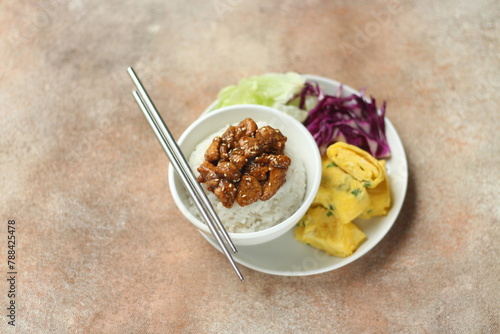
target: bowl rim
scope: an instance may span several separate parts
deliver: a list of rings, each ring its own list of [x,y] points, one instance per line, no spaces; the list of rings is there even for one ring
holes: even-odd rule
[[[225,107],[212,111],[207,110],[197,119],[187,127],[179,138],[177,142],[180,147],[193,131],[209,118],[216,117],[221,114],[240,109],[255,109],[270,113],[270,115],[283,119],[295,125],[296,129],[304,134],[306,140],[310,143],[317,158],[316,171],[311,178],[313,183],[309,191],[307,191],[307,184],[305,195],[300,206],[294,213],[284,220],[275,225],[260,231],[248,232],[227,232],[232,240],[247,241],[257,239],[270,235],[277,234],[276,236],[262,242],[266,242],[282,235],[277,233],[282,229],[284,233],[294,226],[305,213],[314,199],[319,188],[321,177],[321,156],[317,145],[312,136],[302,123],[278,110],[274,108],[270,107],[252,104],[240,104]],[[192,214],[184,204],[179,194],[179,190],[175,184],[175,173],[171,164],[169,163],[168,173],[169,185],[170,191],[176,205],[183,215],[198,229],[211,237],[212,236],[207,225],[198,218]],[[306,175],[314,171],[306,171]],[[189,156],[186,156],[187,161]]]

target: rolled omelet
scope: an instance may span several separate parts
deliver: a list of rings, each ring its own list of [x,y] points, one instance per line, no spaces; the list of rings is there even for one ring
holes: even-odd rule
[[[330,214],[330,211],[321,206],[310,208],[300,222],[295,231],[295,238],[299,241],[310,245],[323,251],[329,255],[340,257],[346,257],[352,255],[362,242],[366,239],[366,235],[355,225],[352,223],[345,224],[338,221],[335,215]]]
[[[383,174],[383,181],[374,188],[368,188],[367,191],[370,198],[370,203],[366,210],[358,217],[364,219],[368,219],[375,216],[385,216],[388,212],[391,206],[391,198],[388,178],[386,173],[385,162],[384,160],[378,160],[379,164],[384,168],[382,168]]]
[[[332,213],[340,223],[346,224],[351,223],[354,219],[367,210],[370,204],[370,199],[367,191],[363,184],[336,166],[329,158],[324,156],[322,159],[322,179],[316,196],[311,206],[321,205]]]
[[[316,196],[311,206],[298,225],[295,231],[295,238],[299,241],[310,245],[323,251],[332,256],[345,257],[352,255],[367,237],[352,221],[357,218],[367,219],[376,216],[386,215],[391,205],[390,189],[384,160],[377,160],[368,153],[355,146],[344,143],[336,143],[327,148],[327,154],[322,157],[322,179]]]
[[[385,167],[383,167],[378,163],[380,162],[367,152],[353,145],[341,142],[337,142],[329,146],[327,150],[327,155],[329,159],[335,163],[338,167],[357,180],[363,183],[364,187],[371,189],[376,187],[385,179],[384,174]]]

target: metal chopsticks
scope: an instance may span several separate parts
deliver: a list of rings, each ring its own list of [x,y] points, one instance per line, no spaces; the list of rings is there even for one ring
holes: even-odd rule
[[[200,212],[210,231],[217,241],[222,251],[229,261],[242,282],[244,279],[229,251],[223,239],[224,238],[232,251],[236,253],[237,251],[228,234],[199,183],[198,182],[176,142],[157,110],[135,72],[131,67],[127,67],[127,71],[137,89],[132,92],[136,101],[152,128],[156,136],[168,157],[177,174],[180,178]]]

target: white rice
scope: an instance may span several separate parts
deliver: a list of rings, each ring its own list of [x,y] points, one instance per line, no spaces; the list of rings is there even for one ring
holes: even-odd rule
[[[300,153],[295,151],[287,145],[285,148],[285,154],[291,158],[291,164],[288,169],[285,183],[272,198],[266,201],[259,200],[247,206],[241,207],[236,201],[231,209],[224,207],[220,201],[213,193],[206,190],[207,195],[219,216],[223,224],[228,232],[239,232],[239,233],[260,231],[273,226],[289,217],[300,207],[306,192],[306,176],[304,167],[300,159]],[[203,141],[199,143],[189,158],[189,163],[196,176],[200,175],[196,170],[204,160],[204,155],[214,137],[222,135],[229,125],[226,126],[208,137]],[[194,204],[195,203],[191,203],[193,213],[201,220],[202,220]],[[261,122],[256,122],[259,128],[268,124]]]

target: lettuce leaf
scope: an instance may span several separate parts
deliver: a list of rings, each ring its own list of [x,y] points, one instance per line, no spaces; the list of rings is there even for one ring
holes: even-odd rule
[[[217,103],[212,111],[223,107],[240,104],[255,104],[272,107],[278,109],[302,122],[307,118],[307,110],[304,110],[293,103],[288,103],[303,89],[306,79],[297,73],[291,72],[281,74],[277,73],[271,73],[258,76],[254,76],[242,79],[238,85],[233,85],[226,87],[219,92]]]

